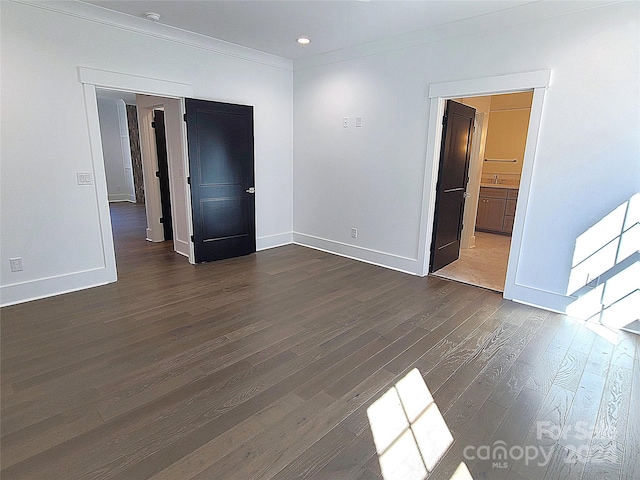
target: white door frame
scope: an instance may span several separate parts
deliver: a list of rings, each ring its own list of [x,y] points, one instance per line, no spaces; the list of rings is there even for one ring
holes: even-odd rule
[[[163,225],[159,222],[162,215],[161,199],[159,182],[156,175],[158,168],[157,150],[155,139],[154,131],[151,125],[154,117],[153,112],[155,108],[164,107],[161,105],[144,106],[136,94],[137,99],[136,103],[138,122],[138,126],[140,137],[140,146],[142,161],[143,179],[145,195],[145,206],[147,222],[146,235],[147,240],[153,242],[161,242],[165,240]]]
[[[419,244],[419,261],[422,265],[422,276],[428,275],[435,211],[436,189],[438,174],[442,132],[442,119],[447,99],[510,93],[533,90],[533,97],[517,205],[503,298],[512,299],[517,293],[516,276],[520,258],[520,254],[537,144],[541,124],[542,110],[545,92],[550,83],[551,70],[542,70],[530,72],[433,84],[429,85],[430,111],[427,144],[427,154],[423,190],[428,193],[423,196]]]
[[[147,239],[156,242],[164,241],[164,228],[160,221],[162,209],[160,186],[155,173],[158,169],[157,148],[155,132],[151,125],[154,119],[154,110],[160,109],[164,110],[168,170],[171,205],[173,240],[174,251],[188,258],[192,258],[193,245],[190,241],[191,208],[190,194],[187,190],[188,184],[188,156],[183,146],[186,135],[182,133],[184,113],[184,101],[179,99],[137,94],[138,118],[141,141],[142,164],[143,168],[146,198],[147,224]]]
[[[103,256],[106,273],[105,277],[106,281],[117,281],[117,273],[114,246],[103,156],[97,105],[96,88],[103,88],[134,93],[138,93],[180,99],[184,111],[184,97],[193,97],[193,89],[191,85],[185,83],[151,78],[78,66],[78,80],[83,86],[83,90],[92,161],[92,166],[95,186],[99,220],[101,232]],[[188,208],[188,222],[191,236],[192,232],[191,209]],[[187,152],[186,136],[183,136],[183,151]],[[190,197],[190,187],[186,184],[186,190]],[[194,263],[192,255],[189,263]],[[188,172],[185,176],[185,183],[187,178]]]
[[[475,247],[475,227],[482,168],[482,156],[486,139],[486,128],[484,127],[486,114],[482,112],[476,111],[474,125],[475,125],[468,175],[469,179],[464,193],[467,195],[463,211],[463,229],[461,233],[461,249],[467,249]]]

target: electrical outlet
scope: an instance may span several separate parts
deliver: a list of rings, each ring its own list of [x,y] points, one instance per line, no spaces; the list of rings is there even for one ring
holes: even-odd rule
[[[357,228],[352,228],[351,231],[351,237],[353,238],[357,238],[358,232],[357,233]]]
[[[348,117],[344,117],[343,120],[343,128],[348,128],[349,124],[349,120]]]
[[[355,121],[355,125],[357,128],[361,128],[362,126],[362,118],[361,116],[357,116]]]
[[[14,258],[10,258],[10,266],[11,272],[16,272],[21,271],[23,270],[22,259],[21,257],[16,257]]]

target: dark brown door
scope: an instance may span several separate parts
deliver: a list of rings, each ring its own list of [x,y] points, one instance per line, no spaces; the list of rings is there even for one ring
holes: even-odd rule
[[[466,188],[468,181],[468,174],[471,144],[474,126],[475,109],[448,99],[443,123],[443,133],[437,187],[434,227],[431,252],[430,272],[434,272],[459,258],[460,245]]]
[[[253,107],[190,99],[186,99],[186,114],[193,220],[195,262],[201,263],[255,253],[254,141],[253,132]]]
[[[162,215],[161,221],[163,225],[164,237],[165,241],[173,239],[172,221],[168,165],[164,116],[163,110],[154,110],[154,120],[152,126],[155,132],[158,167],[156,175],[159,179],[160,195]]]

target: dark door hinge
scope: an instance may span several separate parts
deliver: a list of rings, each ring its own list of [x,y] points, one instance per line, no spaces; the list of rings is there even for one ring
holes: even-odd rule
[[[152,120],[151,127],[155,129],[156,127],[156,123],[157,122],[153,121]]]
[[[159,221],[162,225],[164,223],[164,219],[162,216],[159,220]]]
[[[161,177],[160,171],[156,171],[156,174],[155,172],[156,177],[160,178],[160,175]]]
[[[187,116],[186,112],[183,116],[184,123],[185,122],[187,122]]]
[[[187,178],[187,181],[188,185],[191,185],[191,179],[189,175]]]
[[[194,235],[191,235],[190,240],[191,238],[191,242],[194,242]]]
[[[445,114],[445,116],[443,116],[442,123],[444,125],[446,125],[447,119],[448,118]]]

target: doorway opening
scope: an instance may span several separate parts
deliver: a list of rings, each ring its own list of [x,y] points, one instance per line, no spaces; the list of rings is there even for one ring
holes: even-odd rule
[[[182,173],[184,169],[180,133],[172,135],[167,126],[167,116],[181,117],[180,100],[105,89],[96,89],[96,93],[109,206],[113,234],[120,232],[118,225],[119,219],[144,216],[145,222],[139,233],[141,241],[169,244],[169,250],[189,258],[189,228],[187,192],[185,187],[186,181]],[[173,118],[173,128],[182,126]],[[132,227],[125,235],[130,235],[137,230]],[[117,106],[117,115],[110,115],[114,111]],[[132,226],[137,222],[128,222]]]
[[[474,130],[472,140],[469,144],[469,162],[462,224],[459,228],[459,245],[458,258],[444,266],[436,265],[431,273],[437,276],[503,292],[506,278],[511,241],[530,119],[533,90],[522,92],[470,97],[460,97],[452,100],[475,109]],[[446,173],[441,170],[438,175]]]
[[[173,242],[173,251],[187,257],[192,264],[246,255],[255,252],[255,209],[253,107],[249,106],[194,99],[190,85],[168,81],[158,80],[79,67],[79,79],[83,86],[96,189],[99,221],[101,226],[104,267],[100,269],[100,282],[107,283],[117,280],[112,218],[109,202],[97,104],[98,91],[108,91],[114,95],[134,93],[136,100],[145,193],[146,237],[150,242],[159,243],[166,241],[159,182],[158,151],[153,127],[160,110],[164,112],[170,205]],[[197,255],[195,241],[206,248]],[[193,186],[189,172],[195,172]],[[196,166],[190,167],[191,157]],[[164,96],[154,96],[155,91]]]
[[[538,138],[540,134],[545,94],[550,84],[551,70],[534,71],[430,84],[429,89],[429,113],[424,183],[423,188],[426,193],[423,197],[418,254],[418,260],[421,264],[420,275],[428,275],[433,270],[430,263],[433,246],[432,241],[435,224],[435,212],[439,166],[443,128],[442,122],[447,100],[452,99],[533,91],[530,117],[511,240],[503,298],[524,303],[539,304],[539,292],[519,280],[519,266],[526,262],[522,248],[523,239],[527,224],[526,219],[532,182]]]

